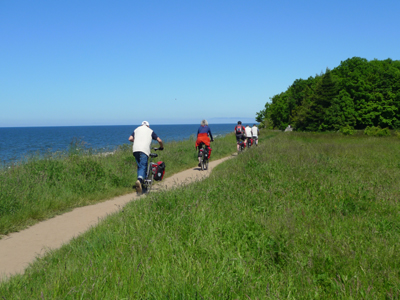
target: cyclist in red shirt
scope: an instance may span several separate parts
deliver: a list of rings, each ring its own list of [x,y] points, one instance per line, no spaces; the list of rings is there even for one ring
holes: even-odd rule
[[[208,158],[210,159],[212,148],[211,150],[210,143],[210,139],[211,137],[211,142],[213,142],[213,139],[211,131],[207,121],[205,119],[201,121],[201,125],[198,130],[196,143],[195,144],[196,149],[197,151],[197,147],[202,143],[204,143],[208,148]],[[199,156],[199,162],[198,166],[200,167],[201,165],[200,160],[201,162],[201,158]]]

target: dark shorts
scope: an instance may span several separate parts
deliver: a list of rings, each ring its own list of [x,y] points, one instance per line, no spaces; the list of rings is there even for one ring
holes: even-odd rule
[[[236,135],[237,144],[238,142],[239,144],[241,140],[245,140],[245,138],[243,134],[239,134],[241,135]]]
[[[257,140],[258,138],[258,136],[252,136],[252,139]]]

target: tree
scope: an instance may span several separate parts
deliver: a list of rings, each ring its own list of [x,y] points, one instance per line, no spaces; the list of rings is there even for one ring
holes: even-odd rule
[[[290,122],[298,130],[320,131],[327,130],[337,130],[343,127],[353,127],[357,129],[364,129],[368,126],[377,126],[393,128],[400,128],[400,62],[389,59],[381,61],[377,60],[368,61],[364,58],[354,57],[344,61],[337,67],[305,80],[297,79],[286,91],[272,97],[268,107],[257,114],[257,118],[269,119],[270,127],[284,129]]]
[[[306,129],[312,131],[322,131],[332,129],[330,125],[323,123],[325,122],[327,109],[331,106],[334,99],[337,95],[337,89],[331,73],[329,69],[327,69],[326,72],[317,83],[316,86],[315,92],[311,99],[311,105],[310,110],[309,123]]]

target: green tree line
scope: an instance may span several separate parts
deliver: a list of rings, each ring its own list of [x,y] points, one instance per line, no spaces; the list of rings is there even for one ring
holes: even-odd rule
[[[369,61],[363,58],[353,57],[341,62],[338,67],[307,79],[297,79],[286,91],[274,96],[265,104],[265,108],[256,114],[256,120],[267,128],[284,129],[290,124],[299,131],[321,131],[338,130],[345,127],[350,127],[356,129],[364,129],[369,126],[393,129],[400,128],[400,61],[390,59]]]

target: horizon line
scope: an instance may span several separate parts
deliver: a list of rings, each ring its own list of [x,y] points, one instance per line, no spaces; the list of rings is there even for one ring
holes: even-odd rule
[[[0,126],[0,128],[35,128],[54,127],[81,127],[110,126],[139,126],[142,124],[115,124],[111,125],[105,124],[101,124],[103,125],[41,125],[21,126]],[[170,125],[174,126],[175,125],[200,125],[197,123],[180,123],[174,124],[170,123],[168,124],[154,123],[149,126],[155,125],[159,126],[160,125],[168,126]],[[210,123],[213,124],[237,124],[237,122],[217,122],[215,123]],[[250,123],[257,124],[259,123],[255,121],[253,122],[245,122],[245,121],[241,123]]]

